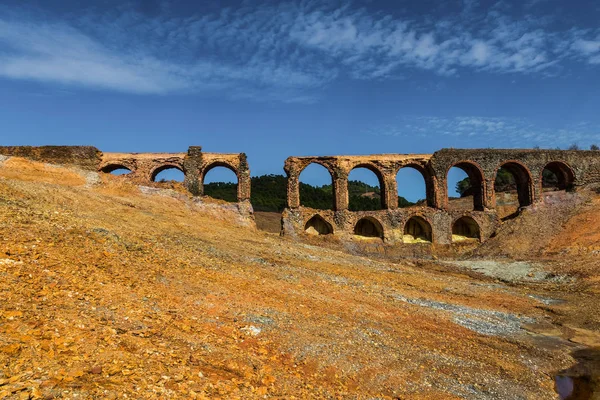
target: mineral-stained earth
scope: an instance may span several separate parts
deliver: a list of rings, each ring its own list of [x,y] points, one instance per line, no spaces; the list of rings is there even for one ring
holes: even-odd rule
[[[71,398],[90,399],[314,398],[351,399],[557,399],[556,382],[574,385],[575,395],[597,398],[600,336],[600,197],[593,188],[583,188],[574,194],[561,192],[504,224],[494,238],[460,258],[385,258],[385,254],[366,256],[346,243],[323,237],[289,238],[262,231],[236,212],[236,206],[207,198],[194,199],[178,186],[139,187],[114,176],[10,158],[0,164],[0,398],[31,399]]]

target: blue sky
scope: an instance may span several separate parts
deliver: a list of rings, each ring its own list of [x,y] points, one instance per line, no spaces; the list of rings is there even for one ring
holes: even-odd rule
[[[444,147],[566,147],[575,142],[583,148],[600,141],[600,5],[592,0],[446,1],[214,1],[139,1],[1,0],[0,5],[0,137],[5,145],[91,144],[105,151],[185,151],[188,145],[201,145],[208,152],[247,152],[253,175],[282,172],[283,159],[291,155],[304,155],[431,152]]]

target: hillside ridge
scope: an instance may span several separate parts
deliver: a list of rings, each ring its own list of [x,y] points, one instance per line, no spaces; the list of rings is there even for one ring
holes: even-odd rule
[[[0,289],[0,367],[0,396],[107,398],[262,398],[266,397],[460,399],[475,394],[482,398],[546,398],[554,392],[553,373],[573,364],[568,345],[543,346],[525,327],[535,321],[546,324],[552,313],[534,296],[540,293],[528,287],[507,286],[438,265],[406,260],[369,259],[334,248],[326,248],[264,233],[245,223],[232,206],[205,198],[196,202],[183,190],[141,187],[115,177],[10,157],[0,165]]]

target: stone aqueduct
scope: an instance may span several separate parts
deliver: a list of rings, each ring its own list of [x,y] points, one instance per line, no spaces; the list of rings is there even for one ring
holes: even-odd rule
[[[92,146],[0,146],[0,155],[24,157],[29,159],[51,163],[76,165],[85,169],[108,173],[121,169],[130,170],[125,178],[139,184],[148,184],[155,181],[159,173],[167,169],[175,169],[181,171],[184,175],[184,185],[193,195],[202,195],[204,179],[207,173],[214,168],[223,167],[233,171],[238,181],[238,191],[237,196],[238,202],[249,203],[250,197],[250,171],[245,153],[209,153],[203,152],[201,146],[189,146],[187,153],[104,153]]]
[[[355,235],[381,238],[387,244],[403,243],[407,234],[437,244],[451,244],[453,231],[483,241],[490,237],[500,224],[494,182],[499,168],[505,168],[515,176],[519,205],[524,207],[543,202],[542,175],[544,169],[549,169],[556,175],[560,189],[571,190],[587,184],[600,184],[600,151],[456,149],[444,149],[432,154],[416,155],[391,154],[360,156],[291,157],[286,160],[284,168],[288,178],[287,195],[287,207],[282,216],[282,233],[288,235],[303,233],[309,228],[312,233],[329,234],[343,238]],[[202,195],[204,178],[208,171],[216,167],[226,167],[236,174],[238,181],[238,202],[249,208],[251,183],[249,167],[244,153],[228,154],[203,152],[200,147],[191,146],[186,153],[103,153],[91,146],[10,146],[0,148],[0,155],[19,156],[50,163],[74,164],[86,169],[109,173],[122,168],[130,170],[126,178],[141,184],[154,182],[158,174],[164,170],[173,168],[184,172],[184,185],[193,195]],[[331,176],[334,200],[331,210],[317,210],[301,206],[299,178],[303,170],[312,163],[324,166]],[[356,168],[367,168],[377,176],[381,190],[382,209],[375,211],[349,211],[348,176]],[[424,205],[398,209],[398,200],[396,175],[400,169],[409,167],[418,170],[424,178],[426,189],[426,201]],[[447,189],[447,175],[452,166],[462,169],[470,178],[473,204],[470,210],[450,210]]]
[[[453,232],[483,241],[489,238],[501,223],[496,207],[495,179],[499,169],[504,168],[511,172],[516,182],[519,205],[524,207],[543,202],[542,175],[544,169],[549,169],[556,175],[559,187],[568,191],[589,183],[600,183],[600,152],[596,151],[458,149],[444,149],[433,154],[421,155],[384,155],[316,157],[291,157],[286,160],[284,168],[288,177],[288,206],[283,215],[283,233],[292,235],[312,227],[312,232],[322,234],[329,233],[345,236],[354,234],[378,237],[391,244],[404,242],[407,233],[437,244],[451,244]],[[299,175],[312,162],[321,165],[329,171],[333,183],[334,204],[332,210],[316,210],[302,207],[300,202]],[[374,172],[378,179],[381,190],[382,210],[372,211],[349,211],[348,176],[354,168],[365,168]],[[425,182],[426,190],[426,205],[398,209],[398,200],[396,176],[399,170],[406,167],[413,168],[420,172]],[[461,169],[469,176],[473,197],[473,206],[471,210],[453,210],[448,207],[447,176],[453,166]]]
[[[234,172],[238,180],[237,191],[238,202],[245,202],[250,200],[250,172],[245,153],[230,154],[202,152],[201,148],[195,146],[189,148],[187,153],[103,153],[97,171],[109,173],[122,168],[129,170],[128,178],[141,183],[155,182],[157,175],[166,169],[175,169],[181,171],[184,175],[184,184],[191,193],[198,195],[203,194],[204,178],[209,171],[217,167],[224,167]]]

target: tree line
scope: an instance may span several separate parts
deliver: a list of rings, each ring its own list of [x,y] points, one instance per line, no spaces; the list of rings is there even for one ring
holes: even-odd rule
[[[504,168],[499,168],[494,184],[494,190],[497,192],[504,192],[516,190],[516,182],[513,174]],[[545,188],[557,187],[559,183],[557,176],[551,171],[547,169],[544,169],[542,175],[542,186]],[[462,197],[472,195],[471,185],[468,176],[457,183],[455,188],[457,193]]]
[[[255,211],[274,212],[282,212],[287,204],[287,178],[282,175],[269,174],[251,178],[251,202]],[[348,182],[349,209],[353,211],[381,210],[380,187],[369,185],[363,182],[352,180]],[[315,186],[300,182],[300,197],[303,206],[319,209],[333,209],[333,189],[332,185]],[[216,182],[204,184],[204,194],[216,198],[231,202],[237,201],[237,183]],[[399,207],[407,207],[415,204],[399,196],[398,203]]]

